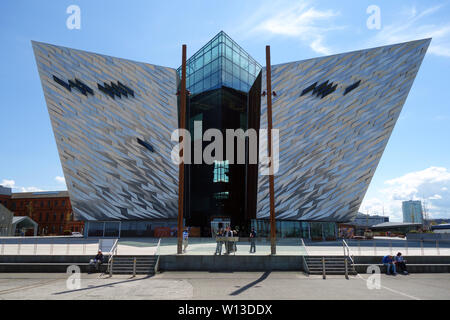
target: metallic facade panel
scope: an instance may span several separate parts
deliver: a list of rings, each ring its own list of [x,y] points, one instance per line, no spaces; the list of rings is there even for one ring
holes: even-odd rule
[[[77,218],[83,220],[128,220],[177,218],[178,184],[178,166],[171,162],[171,152],[173,145],[170,139],[171,134],[177,127],[177,75],[175,69],[121,59],[37,42],[33,42],[33,47],[48,109],[73,209]],[[134,97],[122,87],[117,89],[120,95],[110,95],[100,90],[99,84],[103,86],[105,82],[108,84],[120,82],[134,93]],[[54,76],[66,83],[78,80],[92,90],[92,95],[75,87],[67,88],[54,80]],[[145,144],[139,143],[138,138]]]
[[[427,39],[416,41],[295,62],[272,66],[272,87],[276,94],[273,98],[273,129],[279,129],[279,170],[275,176],[275,210],[277,219],[347,222],[355,217],[417,73],[430,41]],[[270,217],[268,176],[260,175],[258,181],[258,191],[257,218],[266,218]],[[267,128],[267,111],[266,98],[262,97],[260,128]],[[263,69],[263,91],[266,84],[266,73]]]

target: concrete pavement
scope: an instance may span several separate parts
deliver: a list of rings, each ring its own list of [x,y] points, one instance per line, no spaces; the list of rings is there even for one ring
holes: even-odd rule
[[[381,288],[369,290],[366,283],[367,275],[352,276],[348,281],[342,276],[327,276],[326,281],[320,276],[310,276],[297,272],[237,272],[223,273],[201,272],[165,272],[152,277],[139,276],[132,278],[126,275],[116,275],[111,278],[105,276],[101,277],[97,274],[81,274],[80,288],[68,288],[66,282],[69,275],[65,274],[0,274],[0,299],[69,299],[78,300],[129,299],[168,299],[172,300],[183,299],[198,299],[231,300],[235,299],[262,300],[293,299],[297,300],[308,299],[321,299],[328,300],[333,299],[348,300],[361,299],[365,300],[394,299],[450,299],[450,274],[414,274],[407,276],[391,276],[381,275]]]

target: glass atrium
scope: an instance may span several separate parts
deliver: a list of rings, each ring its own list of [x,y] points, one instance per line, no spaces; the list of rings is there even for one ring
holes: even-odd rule
[[[225,129],[259,129],[259,118],[261,94],[261,66],[226,34],[222,31],[211,40],[191,57],[186,62],[186,88],[188,92],[186,108],[186,122],[185,126],[191,133],[192,141],[191,150],[194,150],[194,141],[202,137],[194,137],[194,127],[202,134],[209,129],[219,129],[225,137]],[[225,159],[218,159],[212,164],[194,164],[193,158],[190,165],[185,165],[185,209],[186,225],[194,227],[200,227],[204,236],[211,234],[211,226],[214,225],[214,220],[229,219],[233,226],[239,226],[242,230],[250,228],[251,219],[256,217],[256,207],[250,207],[250,203],[256,203],[256,188],[251,187],[257,183],[257,166],[252,166],[248,164],[235,164],[237,160]],[[202,151],[210,143],[202,142]],[[181,66],[177,71],[181,79]],[[226,155],[225,148],[222,155]]]
[[[193,95],[210,90],[221,88],[223,86],[231,88],[239,91],[248,92],[263,67],[257,62],[223,31],[221,31],[211,40],[191,57],[187,60],[186,69],[186,88]],[[177,70],[181,79],[181,67]]]

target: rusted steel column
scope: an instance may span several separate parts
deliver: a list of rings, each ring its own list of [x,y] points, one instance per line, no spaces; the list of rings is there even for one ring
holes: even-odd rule
[[[177,234],[178,238],[177,249],[177,254],[182,254],[182,249],[183,225],[184,191],[184,160],[179,165],[179,185],[178,208],[178,219]],[[186,98],[186,45],[182,45],[182,73],[181,77],[180,100],[180,118],[179,129],[185,129]],[[182,137],[180,132],[179,142],[182,150],[180,150],[180,158],[183,159],[184,146],[185,142]]]
[[[269,169],[269,185],[270,207],[270,226],[271,231],[270,235],[271,241],[271,254],[276,255],[276,226],[275,219],[274,196],[274,178],[273,171],[274,171],[272,139],[272,98],[271,75],[270,48],[270,46],[266,46],[266,68],[267,90],[267,108],[268,130],[268,147]]]

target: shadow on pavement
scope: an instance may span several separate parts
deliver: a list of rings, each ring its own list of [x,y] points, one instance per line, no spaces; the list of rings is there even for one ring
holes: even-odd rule
[[[233,296],[234,296],[238,295],[254,286],[259,283],[263,281],[269,276],[271,272],[270,271],[266,271],[261,277],[254,281],[233,292],[229,294]]]
[[[53,295],[58,295],[70,293],[83,291],[100,288],[105,287],[110,287],[119,284],[132,282],[144,280],[150,278],[154,276],[152,275],[145,276],[147,277],[136,279],[129,279],[122,281],[115,282],[102,285],[94,286],[90,286],[90,287],[72,290],[65,291],[61,292],[53,293]],[[98,278],[96,279],[101,279],[99,278]]]

